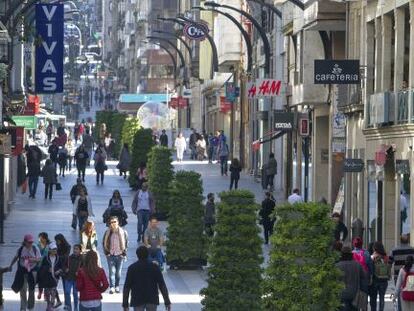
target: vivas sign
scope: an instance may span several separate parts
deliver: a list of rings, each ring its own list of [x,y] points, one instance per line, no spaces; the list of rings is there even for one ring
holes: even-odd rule
[[[204,24],[198,24],[200,23],[195,24],[191,23],[186,23],[183,32],[186,37],[191,40],[201,41],[205,39],[206,37],[206,33],[210,32],[209,31],[208,25],[203,23]]]
[[[314,84],[360,84],[360,65],[359,60],[314,60]]]
[[[36,47],[36,55],[35,60],[36,64],[35,75],[35,87],[36,93],[40,94],[63,93],[63,76],[64,40],[64,4],[36,4],[36,26],[37,34],[41,41]]]

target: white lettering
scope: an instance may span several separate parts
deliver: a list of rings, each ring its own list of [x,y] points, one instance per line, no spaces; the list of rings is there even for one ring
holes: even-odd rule
[[[57,42],[56,41],[52,42],[50,48],[47,43],[43,41],[42,44],[42,45],[45,50],[47,55],[52,55],[53,52],[57,44]]]
[[[42,88],[46,91],[55,91],[57,89],[56,78],[54,77],[47,77],[43,79],[44,88]]]
[[[47,28],[47,35],[48,37],[52,37],[53,33],[52,35],[52,24],[46,24]]]
[[[58,6],[53,6],[51,7],[51,11],[49,11],[47,6],[42,6],[42,8],[49,22],[50,21],[51,21],[56,11],[57,7]]]
[[[48,59],[45,63],[41,71],[43,73],[47,73],[45,72],[49,71],[53,73],[57,73],[57,71],[54,64],[53,64],[52,60]]]
[[[276,129],[280,128],[285,129],[290,129],[292,128],[292,124],[290,123],[276,123],[275,126]]]

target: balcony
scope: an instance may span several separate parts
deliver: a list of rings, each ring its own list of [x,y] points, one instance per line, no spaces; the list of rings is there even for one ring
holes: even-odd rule
[[[410,119],[412,124],[414,121],[413,115],[414,101],[414,90],[403,90],[405,91],[377,93],[370,95],[367,104],[367,127],[371,128],[376,127],[381,127],[409,123]]]

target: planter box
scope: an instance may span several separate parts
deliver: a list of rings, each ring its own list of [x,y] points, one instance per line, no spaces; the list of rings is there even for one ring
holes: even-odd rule
[[[190,259],[185,262],[181,260],[173,260],[169,261],[167,258],[167,265],[169,265],[170,269],[173,270],[198,270],[202,269],[202,267],[207,265],[207,260],[203,259],[191,258],[193,259]]]

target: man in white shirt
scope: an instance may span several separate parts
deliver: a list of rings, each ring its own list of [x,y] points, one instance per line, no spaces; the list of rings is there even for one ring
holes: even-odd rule
[[[302,203],[303,201],[303,200],[299,193],[300,193],[299,189],[297,188],[296,187],[293,191],[293,192],[288,198],[288,203],[291,204]]]

